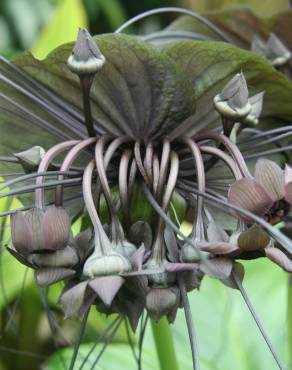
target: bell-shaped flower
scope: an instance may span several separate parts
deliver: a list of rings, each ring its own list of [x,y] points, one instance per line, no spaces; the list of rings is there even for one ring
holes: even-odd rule
[[[244,178],[237,181],[230,186],[228,197],[230,202],[237,206],[245,209],[258,215],[265,216],[271,224],[277,224],[289,210],[292,203],[292,191],[291,168],[287,165],[284,171],[273,161],[265,159],[259,159],[256,164],[254,179],[250,178]],[[249,223],[254,222],[246,216],[239,215],[237,216]]]
[[[292,262],[284,252],[277,247],[273,247],[272,242],[270,237],[259,225],[254,225],[249,228],[241,233],[237,233],[235,237],[231,237],[233,242],[238,244],[238,246],[240,249],[241,253],[236,256],[236,258],[243,259],[253,259],[266,256],[268,258],[286,271],[292,273]]]
[[[172,313],[176,311],[179,305],[180,299],[180,295],[179,291],[177,287],[164,288],[160,287],[152,287],[148,292],[146,296],[146,308],[149,315],[151,319],[156,320],[160,320],[162,316],[168,316],[171,318]]]
[[[23,264],[35,270],[35,274],[38,285],[45,287],[65,279],[71,278],[75,275],[79,265],[83,263],[84,260],[92,250],[92,243],[91,232],[85,231],[77,235],[74,239],[71,236],[67,245],[63,249],[44,253],[37,253],[23,254],[12,248],[8,248],[8,251]]]
[[[51,252],[64,249],[68,244],[70,233],[70,220],[67,212],[63,207],[49,206],[49,207],[42,209],[34,207],[25,213],[18,211],[11,216],[11,227],[12,243],[17,252],[26,255],[32,253],[42,253]]]

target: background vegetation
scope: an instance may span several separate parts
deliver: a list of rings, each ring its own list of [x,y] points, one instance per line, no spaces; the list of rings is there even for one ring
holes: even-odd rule
[[[49,301],[45,302],[41,300],[32,272],[28,271],[7,253],[4,248],[9,242],[8,225],[2,222],[0,229],[2,243],[0,251],[0,370],[33,370],[41,367],[50,370],[64,369],[57,349],[67,347],[64,354],[67,359],[73,354],[70,346],[76,340],[79,323],[73,320],[62,321],[62,311],[55,303],[61,287],[56,285],[49,289]],[[195,0],[167,1],[151,0],[145,1],[119,0],[0,0],[0,53],[10,58],[25,49],[31,49],[36,56],[42,58],[54,47],[64,42],[74,40],[79,26],[88,27],[93,34],[112,31],[129,18],[145,10],[160,6],[185,6],[203,12],[219,8],[231,3],[227,0]],[[203,370],[228,370],[275,369],[272,358],[237,291],[229,290],[218,282],[206,277],[203,282],[200,294],[193,292],[190,296],[194,320],[198,330],[199,348]],[[266,328],[285,362],[289,363],[288,333],[287,290],[287,275],[274,265],[265,260],[246,263],[246,273],[245,286]],[[100,369],[111,369],[128,370],[136,367],[129,345],[126,328],[123,324],[115,336],[113,343],[107,349],[100,363]],[[173,328],[175,351],[180,369],[187,370],[191,368],[190,353],[183,314],[181,311]],[[92,310],[81,351],[80,362],[92,343],[111,320]],[[159,369],[159,362],[150,328],[146,332],[143,356],[143,370]],[[271,0],[263,2],[253,0],[249,2],[259,14],[266,16],[288,7],[287,0]],[[133,31],[142,33],[158,29],[172,20],[174,16],[165,15],[149,19]],[[0,210],[19,207],[17,199],[10,204],[5,200],[0,200]],[[134,344],[137,340],[134,334],[130,334]]]

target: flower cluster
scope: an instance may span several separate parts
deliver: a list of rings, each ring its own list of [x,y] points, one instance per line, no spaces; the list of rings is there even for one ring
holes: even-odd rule
[[[30,76],[16,65],[8,64],[8,73],[12,70],[17,74],[17,84],[5,77],[3,82],[39,105],[33,114],[17,102],[14,108],[26,113],[23,118],[39,124],[58,138],[46,151],[38,145],[9,157],[1,157],[3,162],[23,167],[24,175],[6,182],[2,188],[32,179],[35,185],[3,193],[4,195],[33,193],[34,205],[11,213],[11,230],[12,244],[7,250],[23,264],[35,270],[37,282],[42,288],[63,280],[65,285],[59,299],[66,317],[74,316],[83,317],[93,305],[104,314],[118,313],[128,318],[134,332],[144,311],[155,321],[166,315],[169,322],[174,322],[179,307],[186,307],[187,293],[199,288],[205,275],[218,279],[228,287],[241,289],[245,270],[239,261],[266,257],[288,272],[292,272],[292,242],[276,228],[290,212],[292,203],[292,169],[287,165],[284,169],[273,160],[263,158],[256,144],[246,156],[248,142],[264,138],[257,144],[264,149],[278,142],[259,128],[265,92],[250,95],[244,71],[238,72],[209,98],[210,107],[200,99],[182,72],[182,67],[171,59],[171,48],[162,51],[142,41],[119,35],[103,35],[96,42],[85,29],[81,29],[74,47],[57,50],[49,56],[49,64],[33,60],[34,69],[40,68],[39,79]],[[66,91],[58,91],[60,95],[47,88],[41,80],[49,75],[51,85],[59,89],[60,77]],[[74,236],[71,227],[76,219],[81,220],[80,232]],[[186,218],[192,225],[190,234],[185,236],[182,224]],[[198,99],[200,124],[195,120],[195,99]],[[269,154],[286,152],[282,149],[262,152]],[[266,44],[278,50],[274,39]],[[46,177],[54,177],[55,181],[47,182]],[[82,104],[83,114],[78,108]],[[39,95],[34,95],[33,87]],[[63,130],[58,127],[61,121]]]

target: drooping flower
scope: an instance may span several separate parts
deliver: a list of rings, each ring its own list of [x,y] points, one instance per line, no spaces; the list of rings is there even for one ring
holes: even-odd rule
[[[244,178],[237,181],[230,187],[229,194],[229,200],[234,204],[264,217],[272,224],[276,224],[281,221],[281,220],[289,210],[292,203],[291,200],[291,174],[292,170],[288,165],[283,171],[281,167],[274,162],[266,159],[259,159],[256,164],[254,179],[250,178]],[[249,219],[244,218],[248,223]]]
[[[195,59],[191,48],[186,48],[186,56],[176,51],[185,44],[173,43],[159,48],[129,36],[107,34],[92,39],[86,30],[80,30],[75,48],[67,44],[52,52],[46,61],[41,62],[28,55],[16,65],[4,62],[4,75],[0,79],[0,85],[16,96],[12,102],[2,95],[4,108],[3,119],[0,123],[6,131],[9,120],[7,111],[17,117],[25,112],[23,120],[16,120],[15,128],[25,124],[29,131],[36,127],[36,135],[45,129],[46,135],[42,144],[47,150],[41,159],[37,171],[13,181],[10,185],[33,179],[35,185],[6,192],[6,195],[22,194],[34,192],[36,204],[24,214],[19,212],[12,216],[12,241],[15,248],[10,252],[23,263],[35,269],[38,282],[43,286],[62,280],[66,283],[59,300],[67,317],[76,314],[82,317],[94,304],[100,312],[115,313],[128,317],[134,331],[144,310],[156,321],[165,315],[173,323],[179,306],[187,307],[187,292],[199,288],[203,275],[209,275],[232,287],[240,288],[234,276],[243,279],[243,269],[236,259],[258,257],[259,251],[289,271],[289,241],[259,233],[255,238],[254,214],[263,215],[273,224],[283,206],[291,203],[291,169],[285,172],[266,161],[260,161],[253,180],[243,151],[244,143],[240,134],[248,132],[246,125],[257,125],[262,107],[263,93],[249,97],[248,82],[242,72],[238,73],[244,63],[240,63],[212,83],[205,76],[197,83],[202,70],[196,69],[195,79],[191,70]],[[191,235],[186,239],[179,230],[187,206],[194,209]],[[89,236],[72,239],[70,229],[74,219],[82,216],[82,230],[89,228]],[[229,200],[240,208],[235,212],[229,212],[228,188],[224,182],[227,171],[228,185],[236,180],[229,190]],[[19,166],[21,159],[10,159],[4,151],[1,164]],[[246,181],[251,185],[248,189],[252,196],[238,203]],[[274,108],[267,113],[268,118],[281,117],[292,112],[279,112]],[[273,238],[287,251],[286,258],[278,253]],[[214,208],[220,203],[227,209],[219,209],[219,220]],[[6,151],[13,153],[15,144],[10,142]],[[232,217],[233,224],[226,227],[223,221]],[[246,209],[254,213],[249,218],[241,213]],[[16,84],[8,78],[12,70],[15,75]],[[268,67],[269,76],[277,74],[272,68]],[[254,141],[262,131],[252,132]],[[257,241],[255,252],[250,245]],[[267,95],[271,100],[271,94],[267,85]],[[260,85],[258,91],[263,91],[266,86]],[[205,50],[206,45],[195,44]],[[214,95],[217,112],[213,107]],[[271,232],[270,225],[263,224]]]

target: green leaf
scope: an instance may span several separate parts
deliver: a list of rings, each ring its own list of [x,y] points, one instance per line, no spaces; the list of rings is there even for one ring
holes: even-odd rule
[[[156,48],[144,42],[125,35],[113,34],[97,36],[95,39],[101,51],[105,56],[107,61],[102,69],[95,78],[91,92],[93,115],[101,131],[106,131],[116,135],[128,135],[133,138],[143,140],[159,138],[167,133],[180,122],[190,116],[195,110],[195,98],[193,90],[188,80],[172,59]],[[16,59],[16,64],[31,75],[49,87],[68,102],[81,109],[82,105],[82,98],[78,78],[70,72],[66,65],[66,61],[72,49],[73,44],[67,44],[55,49],[42,63],[28,54]]]
[[[87,27],[88,23],[86,13],[83,4],[81,0],[66,0],[60,1],[55,10],[55,12],[52,18],[42,31],[40,36],[36,43],[32,48],[32,51],[35,56],[39,58],[43,58],[54,48],[64,43],[74,40],[76,37],[79,27]]]
[[[229,44],[216,42],[188,41],[181,41],[171,44],[167,44],[162,48],[168,55],[172,57],[181,68],[186,73],[193,85],[196,95],[197,109],[195,117],[191,120],[187,120],[182,124],[178,128],[172,135],[173,137],[179,133],[191,135],[198,130],[198,124],[209,126],[218,120],[218,116],[215,112],[213,105],[213,98],[234,75],[242,70],[247,80],[250,96],[261,91],[266,91],[262,115],[264,120],[270,122],[290,122],[292,119],[292,107],[291,102],[292,84],[285,76],[278,72],[261,57],[255,54],[238,48]]]

